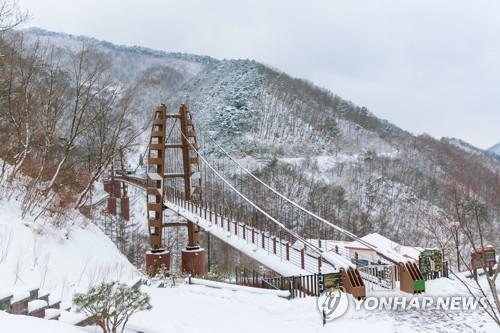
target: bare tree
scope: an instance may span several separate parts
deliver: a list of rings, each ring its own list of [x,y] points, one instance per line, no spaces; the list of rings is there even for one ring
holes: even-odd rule
[[[14,28],[18,26],[27,20],[29,16],[28,12],[24,12],[20,10],[17,1],[9,0],[0,0],[0,35],[5,32]]]
[[[455,184],[452,188],[451,193],[451,197],[452,203],[451,207],[453,216],[458,223],[458,229],[465,239],[467,246],[474,252],[482,251],[488,244],[491,239],[487,232],[488,226],[492,221],[486,206],[472,193]],[[474,280],[476,284],[476,288],[484,299],[485,304],[479,302],[486,312],[496,323],[500,325],[500,300],[496,285],[496,280],[500,271],[497,264],[497,268],[493,275],[485,274],[488,287],[484,288],[478,280]],[[469,261],[465,259],[463,254],[459,252],[460,260],[468,270],[472,272],[472,268]],[[476,293],[472,291],[467,282],[462,280],[460,276],[452,272],[466,287],[472,296],[478,297]],[[484,256],[479,256],[479,261],[482,269],[486,273],[488,269]],[[487,294],[487,289],[491,294],[491,299]]]
[[[37,89],[33,104],[37,107],[36,114],[35,124],[37,136],[37,168],[39,170],[34,172],[30,181],[26,189],[23,201],[23,215],[24,217],[38,201],[40,187],[39,185],[43,178],[43,175],[47,173],[52,165],[52,158],[54,149],[58,144],[58,129],[66,107],[68,103],[68,94],[69,86],[61,67],[60,60],[61,52],[50,46],[44,54],[45,61],[39,75]]]
[[[76,53],[71,55],[71,69],[73,90],[72,97],[73,101],[69,111],[66,115],[61,127],[63,146],[63,152],[59,162],[47,186],[47,190],[53,187],[64,165],[77,146],[82,135],[92,127],[99,114],[96,110],[99,104],[98,97],[102,93],[112,84],[107,74],[109,67],[109,62],[101,55],[93,51],[91,47],[84,46],[82,50]]]
[[[131,122],[132,108],[132,102],[135,91],[133,87],[122,92],[117,88],[112,88],[101,91],[98,100],[99,104],[97,109],[98,115],[95,119],[94,124],[85,135],[83,142],[84,151],[87,174],[86,186],[79,193],[74,206],[78,208],[84,204],[84,200],[94,184],[114,159],[121,156],[124,151],[132,147],[139,136],[146,128],[145,126],[141,127]]]

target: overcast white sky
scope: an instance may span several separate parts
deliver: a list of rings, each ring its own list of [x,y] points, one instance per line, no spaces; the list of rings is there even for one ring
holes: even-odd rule
[[[436,137],[447,136],[459,137],[481,148],[487,148],[500,141],[500,1],[462,0],[405,1],[321,0],[298,1],[264,0],[243,1],[228,0],[19,0],[21,7],[30,11],[33,17],[29,25],[66,33],[90,36],[120,44],[139,45],[157,49],[209,55],[218,58],[251,58],[285,71],[294,76],[305,78],[359,105],[367,107],[378,116],[416,134],[426,132]]]

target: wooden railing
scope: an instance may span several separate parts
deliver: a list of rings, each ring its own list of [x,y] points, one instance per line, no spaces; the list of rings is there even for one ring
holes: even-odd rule
[[[241,285],[267,289],[288,290],[291,298],[296,298],[310,296],[319,296],[322,291],[321,288],[321,284],[322,274],[315,274],[284,277],[269,277],[254,271],[249,271],[245,269],[241,270],[237,268],[235,276],[236,278],[236,284]]]
[[[348,291],[364,297],[365,293],[365,287],[356,268],[348,267],[337,267],[325,260],[317,249],[301,239],[285,228],[273,226],[266,231],[248,225],[239,221],[230,211],[224,210],[222,206],[201,200],[186,200],[183,192],[173,188],[165,187],[165,206],[178,211],[183,209],[203,219],[228,236],[233,236],[255,246],[255,250],[259,249],[279,258],[280,261],[288,263],[302,270],[306,274],[295,276],[279,278],[282,284],[286,284],[291,290],[293,297],[307,295],[318,295],[316,278],[311,277],[324,273],[343,272],[345,284],[349,286]],[[136,186],[145,187],[145,181],[125,176],[124,180]],[[273,285],[278,280],[265,280],[264,284]]]
[[[268,254],[277,256],[283,261],[288,262],[301,269],[310,273],[315,273],[320,272],[321,267],[325,271],[338,271],[339,267],[335,267],[331,264],[327,262],[317,253],[308,249],[308,245],[297,238],[286,229],[280,228],[275,228],[269,231],[264,231],[237,221],[235,217],[228,211],[224,210],[221,206],[217,206],[205,201],[188,201],[183,199],[183,192],[173,189],[166,190],[166,200],[177,206],[197,215],[209,222],[214,226],[250,244],[254,244],[259,248],[266,251]]]

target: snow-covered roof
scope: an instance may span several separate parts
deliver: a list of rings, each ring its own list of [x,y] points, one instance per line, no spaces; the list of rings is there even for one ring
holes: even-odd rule
[[[360,238],[363,240],[378,247],[389,248],[396,248],[394,247],[401,245],[377,233],[371,233]]]
[[[419,260],[420,253],[424,250],[423,248],[419,247],[406,246],[400,245],[400,248],[396,249],[398,252],[406,257],[416,260]]]
[[[406,246],[400,244],[388,238],[377,233],[372,233],[361,237],[361,240],[366,242],[374,246],[382,252],[393,253],[403,256],[410,259],[418,260],[419,254],[423,249],[418,247]],[[358,241],[354,241],[345,247],[350,248],[363,249],[370,250],[370,248]]]

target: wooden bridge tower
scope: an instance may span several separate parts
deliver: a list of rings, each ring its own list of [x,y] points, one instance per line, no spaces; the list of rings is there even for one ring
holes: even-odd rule
[[[180,179],[183,183],[183,192],[186,201],[202,201],[202,194],[201,177],[198,170],[199,158],[196,151],[199,147],[194,126],[188,107],[182,104],[178,113],[169,114],[165,105],[161,104],[155,111],[155,116],[153,121],[150,142],[148,147],[147,170],[147,207],[149,234],[151,249],[146,256],[146,264],[148,273],[155,274],[160,266],[169,271],[170,259],[170,253],[164,248],[163,231],[170,224],[164,222],[164,210],[168,208],[164,205],[166,192],[173,189],[166,186],[169,179]],[[199,228],[191,221],[187,221],[188,239],[186,248],[182,250],[182,271],[196,275],[203,273],[205,269],[205,250],[199,246],[198,237]],[[182,172],[166,172],[176,168],[167,166],[177,162],[171,157],[175,155],[175,150],[181,151]],[[175,128],[178,123],[179,136],[171,136],[172,132]],[[171,137],[175,138],[179,142],[171,142]]]

